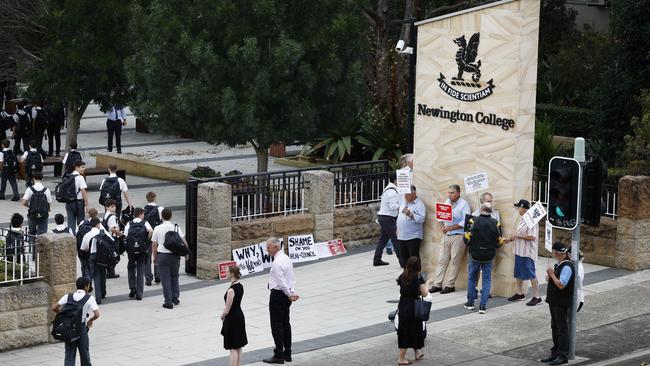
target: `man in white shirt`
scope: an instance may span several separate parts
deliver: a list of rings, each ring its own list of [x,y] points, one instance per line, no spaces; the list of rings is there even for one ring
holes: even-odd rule
[[[293,265],[291,261],[281,248],[280,241],[276,238],[271,238],[266,241],[267,252],[274,257],[271,267],[268,287],[270,291],[269,308],[270,314],[271,330],[275,345],[273,358],[263,359],[263,363],[280,364],[292,361],[291,352],[292,335],[290,321],[290,309],[291,303],[296,301],[300,298],[295,292],[295,280],[293,270]]]
[[[106,124],[108,135],[108,143],[107,150],[112,153],[113,147],[113,135],[115,135],[115,141],[118,155],[121,153],[121,136],[122,126],[125,126],[127,122],[126,117],[125,109],[120,106],[113,106],[106,114],[107,119]]]
[[[104,231],[101,222],[98,218],[92,218],[90,222],[92,229],[83,237],[80,249],[90,253],[89,262],[90,274],[95,284],[95,294],[97,295],[96,300],[98,304],[101,304],[101,300],[106,297],[106,267],[98,265],[96,262],[96,258],[97,248],[96,237]]]
[[[130,222],[126,224],[124,234],[126,236],[127,244],[128,263],[127,267],[128,271],[128,281],[130,290],[129,297],[138,300],[142,300],[144,281],[146,257],[151,255],[149,246],[148,244],[153,233],[153,229],[147,221],[144,221],[144,211],[141,207],[134,210],[134,219]],[[128,243],[137,243],[143,250],[136,253],[129,252],[129,247]]]
[[[82,311],[82,317],[85,325],[82,329],[81,336],[79,340],[72,342],[65,342],[65,366],[75,366],[76,360],[76,352],[79,351],[80,356],[81,366],[91,366],[89,350],[89,341],[88,332],[95,322],[100,316],[98,305],[94,297],[88,293],[92,292],[92,288],[90,280],[84,277],[79,277],[76,281],[76,285],[77,291],[73,293],[64,295],[51,309],[56,313],[60,312],[62,306],[72,300],[77,302],[85,300]]]
[[[76,228],[83,220],[88,209],[88,197],[86,191],[87,185],[85,180],[82,175],[85,171],[85,162],[81,161],[76,161],[74,164],[74,170],[71,174],[74,176],[75,182],[75,187],[77,194],[76,201],[67,203],[66,202],[67,224],[76,234]]]
[[[180,305],[180,300],[179,277],[180,257],[171,253],[164,245],[167,232],[177,230],[181,238],[184,245],[187,246],[182,230],[171,222],[172,212],[169,208],[165,208],[162,212],[163,222],[155,228],[151,239],[152,243],[153,261],[157,265],[163,289],[164,299],[163,307],[169,309],[173,309],[174,305]]]
[[[400,197],[395,183],[396,177],[394,171],[389,174],[389,183],[384,189],[381,196],[380,210],[377,215],[377,219],[381,229],[380,237],[377,243],[373,260],[373,266],[379,266],[388,265],[389,263],[382,260],[382,253],[389,240],[394,244],[397,243],[396,232],[396,220],[398,215],[400,203]],[[394,249],[400,263],[400,266],[404,266],[403,260],[399,251],[399,246],[395,245]]]
[[[108,168],[109,172],[109,176],[103,179],[100,185],[100,195],[104,196],[100,198],[100,204],[105,204],[104,200],[110,198],[116,200],[116,209],[115,214],[119,221],[122,209],[122,194],[124,197],[128,206],[132,206],[128,193],[128,187],[124,179],[116,175],[118,168],[116,164],[110,164]]]
[[[156,193],[151,191],[146,194],[147,205],[144,206],[145,219],[153,229],[163,222],[162,216],[163,206],[158,206],[156,203]],[[156,284],[160,284],[160,279],[157,266],[155,264],[152,272],[152,250],[147,257],[147,261],[145,265],[145,286],[151,286],[154,279]]]
[[[34,172],[33,175],[34,184],[26,189],[26,191],[21,201],[22,205],[28,208],[28,233],[31,235],[40,235],[46,233],[47,229],[50,207],[52,200],[50,190],[42,185],[42,179],[43,177],[42,172]]]

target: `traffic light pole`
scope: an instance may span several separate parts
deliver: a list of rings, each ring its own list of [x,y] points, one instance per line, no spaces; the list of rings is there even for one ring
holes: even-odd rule
[[[574,266],[574,277],[573,298],[570,317],[570,323],[569,336],[570,340],[569,349],[569,359],[574,360],[575,358],[576,343],[577,313],[578,279],[579,258],[580,246],[580,230],[582,193],[582,175],[580,173],[578,183],[578,194],[577,198],[578,202],[578,208],[576,216],[577,224],[576,228],[572,232],[572,252],[572,259]],[[578,161],[582,168],[584,166],[586,161],[585,156],[585,142],[584,138],[579,137],[575,139],[574,148],[574,159]]]

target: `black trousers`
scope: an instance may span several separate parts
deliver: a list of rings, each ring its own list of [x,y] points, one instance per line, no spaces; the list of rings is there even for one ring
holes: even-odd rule
[[[61,126],[51,125],[47,127],[48,145],[48,155],[53,156],[54,148],[54,144],[56,141],[56,155],[60,155],[61,141]]]
[[[290,321],[290,310],[291,302],[285,294],[279,290],[271,290],[269,304],[271,330],[275,345],[274,354],[276,357],[291,356],[291,347],[292,337]]]
[[[400,253],[404,263],[406,263],[410,257],[414,256],[420,259],[420,247],[421,239],[415,238],[416,239],[404,240],[398,240],[399,245],[400,249]]]
[[[115,135],[115,142],[116,148],[118,153],[121,153],[121,140],[122,122],[119,120],[115,121],[113,120],[107,119],[106,125],[108,134],[108,143],[107,148],[110,153],[113,149],[113,135]]]
[[[1,179],[0,190],[0,196],[4,197],[4,196],[6,189],[6,184],[8,180],[10,184],[12,189],[13,197],[19,197],[19,193],[18,191],[16,177],[16,173],[11,173],[5,170],[1,170],[3,171],[0,174]]]
[[[566,359],[568,359],[569,345],[569,336],[568,332],[569,324],[568,324],[570,308],[549,304],[551,319],[553,346],[551,350],[552,355]]]
[[[389,240],[394,244],[394,248],[396,254],[400,263],[400,266],[404,267],[404,263],[400,253],[400,246],[396,245],[398,242],[396,236],[396,219],[392,217],[388,216],[378,215],[378,220],[380,227],[381,232],[380,237],[376,245],[376,248],[374,256],[374,262],[377,262],[381,260],[383,252]]]
[[[127,267],[128,271],[128,281],[130,290],[135,290],[138,297],[142,297],[144,284],[145,266],[147,254],[150,258],[151,254],[147,253],[141,253],[139,254],[128,254],[128,263]]]

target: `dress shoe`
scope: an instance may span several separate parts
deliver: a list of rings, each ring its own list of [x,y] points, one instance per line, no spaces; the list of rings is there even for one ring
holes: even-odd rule
[[[547,363],[553,361],[558,357],[554,355],[552,355],[550,356],[540,360],[540,362]]]
[[[381,260],[377,261],[375,261],[373,262],[373,266],[382,266],[389,265],[389,263]]]
[[[142,299],[142,296],[136,296],[135,299],[139,301],[143,300]]]
[[[568,361],[567,359],[560,357],[558,357],[553,360],[554,361],[549,362],[549,365],[559,365],[568,363]]]
[[[146,281],[145,284],[147,286],[151,286],[152,285],[152,281]]]
[[[261,360],[263,361],[261,362],[272,364],[284,364],[284,362],[285,362],[283,358],[278,358],[280,357],[273,356],[273,357]]]
[[[136,290],[132,290],[134,289],[130,290],[129,297],[130,298],[134,298],[136,295]]]
[[[174,305],[170,303],[165,303],[161,306],[164,308],[169,309],[173,309]]]
[[[290,355],[284,355],[283,358],[285,362],[292,362],[292,356]]]
[[[172,302],[174,305],[178,305],[180,304],[180,300],[178,298],[174,298],[173,297]]]
[[[430,288],[429,291],[431,293],[441,292],[442,288],[440,287],[434,286]]]
[[[445,294],[455,292],[455,287],[444,287],[440,292],[441,294]]]
[[[13,197],[12,197],[11,201],[15,201],[13,202],[18,201],[21,199],[19,197],[15,196]]]

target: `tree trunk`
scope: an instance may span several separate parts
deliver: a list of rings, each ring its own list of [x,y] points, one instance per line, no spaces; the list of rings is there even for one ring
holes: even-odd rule
[[[80,121],[88,105],[88,102],[80,102],[74,99],[68,102],[67,134],[65,147],[68,152],[70,148],[70,144],[77,144],[77,138],[78,132],[80,125]]]
[[[252,143],[256,153],[257,161],[257,172],[259,173],[263,172],[267,172],[268,168],[269,147],[261,144]]]

